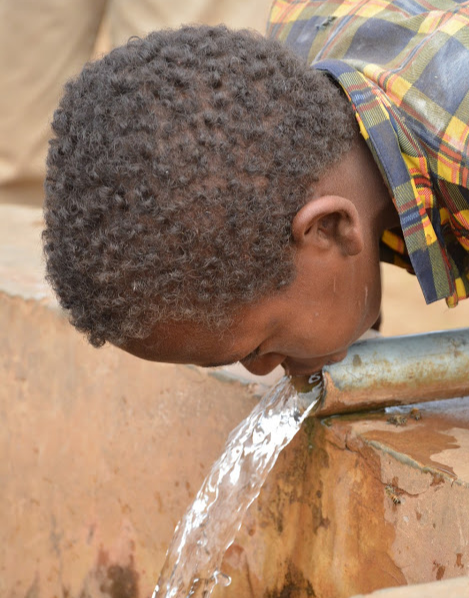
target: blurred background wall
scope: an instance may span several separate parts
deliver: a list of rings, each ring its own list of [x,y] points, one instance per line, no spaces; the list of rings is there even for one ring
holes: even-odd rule
[[[161,0],[3,0],[0,4],[0,128],[0,203],[42,205],[44,166],[50,132],[49,125],[66,81],[79,72],[85,62],[104,53],[114,46],[123,44],[133,35],[142,36],[153,30],[189,24],[226,24],[234,28],[246,27],[264,32],[271,0],[172,0],[168,2]]]

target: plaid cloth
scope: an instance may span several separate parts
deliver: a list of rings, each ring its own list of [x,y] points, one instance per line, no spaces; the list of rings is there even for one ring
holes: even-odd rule
[[[342,87],[354,108],[361,132],[371,151],[389,188],[400,217],[402,232],[386,231],[381,240],[381,258],[405,267],[416,274],[427,303],[445,298],[450,308],[469,295],[469,1],[432,0],[276,0],[272,6],[268,30],[268,36],[281,40],[317,68],[329,73]]]

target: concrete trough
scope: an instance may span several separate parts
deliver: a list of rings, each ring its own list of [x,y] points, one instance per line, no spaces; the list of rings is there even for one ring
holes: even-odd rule
[[[0,221],[9,225],[2,231],[0,253],[0,419],[0,596],[15,598],[139,598],[151,595],[176,523],[194,497],[208,469],[219,454],[230,430],[250,412],[258,397],[259,387],[240,380],[221,379],[196,368],[145,363],[112,348],[92,349],[65,321],[43,281],[38,237],[42,222],[39,210],[0,205]],[[224,569],[234,580],[228,588],[217,587],[214,596],[245,598],[348,598],[354,595],[388,598],[469,597],[468,581],[469,565],[469,397],[382,410],[310,418],[292,443],[284,450],[224,560]]]

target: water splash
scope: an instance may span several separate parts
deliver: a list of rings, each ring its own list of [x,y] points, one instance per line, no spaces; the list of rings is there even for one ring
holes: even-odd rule
[[[308,379],[306,391],[296,390],[288,377],[282,378],[263,398],[248,417],[230,435],[221,457],[216,461],[198,493],[193,503],[177,526],[157,585],[151,598],[207,598],[217,583],[226,586],[232,582],[228,576],[219,570],[225,552],[233,541],[249,506],[256,499],[267,476],[273,467],[281,450],[293,439],[305,418],[319,406],[323,392],[322,374],[315,374]]]

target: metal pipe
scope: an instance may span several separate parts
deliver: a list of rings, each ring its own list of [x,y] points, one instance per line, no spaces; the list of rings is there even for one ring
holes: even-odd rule
[[[347,356],[342,362],[324,367],[323,372],[325,387],[325,395],[321,405],[315,413],[320,416],[399,405],[465,396],[469,394],[469,328],[413,335],[382,338],[360,341],[350,347]]]

